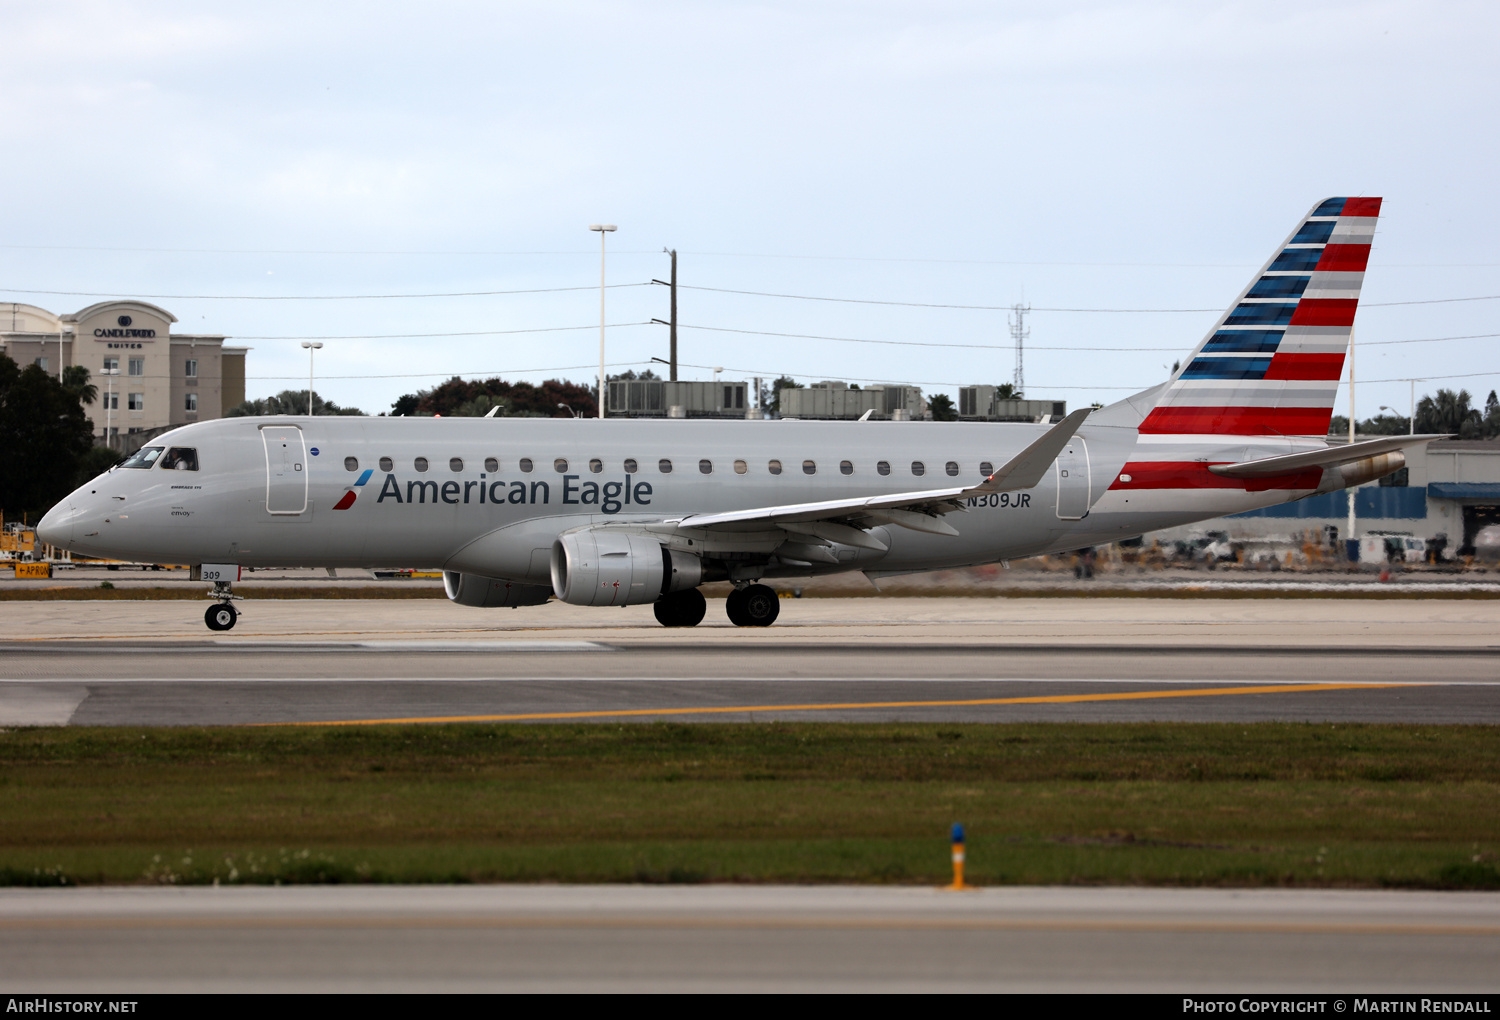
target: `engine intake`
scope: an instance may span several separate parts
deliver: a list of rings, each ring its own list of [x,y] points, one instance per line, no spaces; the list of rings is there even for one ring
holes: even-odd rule
[[[663,593],[698,586],[702,575],[701,559],[693,555],[668,550],[656,540],[646,536],[608,529],[586,529],[561,535],[554,544],[551,556],[551,573],[554,591],[561,600],[575,605],[598,606],[620,606],[654,603]]]
[[[470,607],[489,608],[531,606],[544,604],[552,594],[552,589],[545,585],[531,585],[478,575],[444,570],[444,587],[447,597],[454,603]]]

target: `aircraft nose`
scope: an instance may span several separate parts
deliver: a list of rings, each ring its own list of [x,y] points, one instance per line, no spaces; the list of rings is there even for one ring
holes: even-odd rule
[[[36,526],[35,531],[37,536],[42,542],[59,547],[69,547],[73,541],[77,515],[71,497],[60,502],[45,514]]]

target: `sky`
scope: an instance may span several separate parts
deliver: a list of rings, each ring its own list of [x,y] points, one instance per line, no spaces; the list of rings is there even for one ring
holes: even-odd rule
[[[247,347],[250,397],[306,385],[304,338],[323,338],[316,367],[320,395],[373,413],[451,376],[592,382],[599,358],[600,238],[588,225],[607,222],[606,360],[611,370],[665,368],[668,304],[666,247],[678,250],[681,377],[916,382],[928,395],[1013,380],[1016,359],[1005,308],[1027,302],[1026,393],[1033,398],[1105,403],[1162,381],[1308,210],[1329,195],[1381,195],[1385,202],[1356,326],[1357,416],[1407,410],[1410,394],[1463,386],[1481,401],[1500,381],[1500,272],[1496,186],[1500,6],[1479,2],[1028,3],[807,0],[788,2],[308,3],[0,2],[0,115],[8,138],[0,168],[0,298],[70,312],[106,297],[146,297],[179,317],[173,331],[225,334]]]

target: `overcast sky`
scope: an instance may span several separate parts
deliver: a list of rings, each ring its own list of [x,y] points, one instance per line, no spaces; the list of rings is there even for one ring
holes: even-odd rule
[[[451,375],[591,381],[598,354],[598,221],[619,224],[609,239],[608,282],[637,285],[668,273],[664,245],[679,249],[682,285],[824,297],[981,306],[1030,302],[1027,395],[1085,405],[1161,381],[1311,205],[1333,194],[1386,198],[1358,321],[1358,415],[1407,406],[1409,387],[1464,386],[1481,399],[1500,383],[1499,337],[1392,342],[1500,333],[1500,300],[1376,307],[1381,303],[1500,295],[1496,175],[1500,8],[1492,3],[1003,3],[989,2],[537,3],[0,3],[0,117],[8,136],[1,168],[0,297],[71,312],[105,296],[150,296],[179,317],[176,332],[227,333],[248,346],[251,396],[297,386],[308,368],[298,337],[332,337],[318,357],[319,393],[372,412]],[[777,376],[918,382],[928,394],[1011,379],[1015,360],[1004,312],[751,297],[685,288],[680,295],[683,378]],[[667,351],[665,288],[626,285],[608,292],[608,362],[639,369]],[[588,287],[542,294],[343,300],[260,300],[268,296],[399,295]],[[761,333],[901,342],[873,345]],[[380,340],[380,334],[491,334]]]

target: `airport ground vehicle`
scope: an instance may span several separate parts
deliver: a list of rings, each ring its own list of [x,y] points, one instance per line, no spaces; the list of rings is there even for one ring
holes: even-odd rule
[[[44,540],[85,554],[197,563],[215,587],[209,627],[233,627],[232,585],[242,565],[362,566],[442,565],[450,599],[475,607],[535,605],[554,597],[588,607],[652,604],[664,626],[695,626],[706,613],[699,585],[716,579],[735,583],[726,611],[736,625],[768,626],[780,607],[765,579],[860,569],[874,578],[1082,548],[1358,484],[1402,468],[1404,448],[1439,436],[1388,437],[1350,445],[1330,445],[1326,434],[1381,203],[1379,198],[1333,198],[1313,206],[1168,381],[1096,411],[1078,410],[1057,424],[563,419],[235,418],[184,426],[72,494],[37,526]]]

